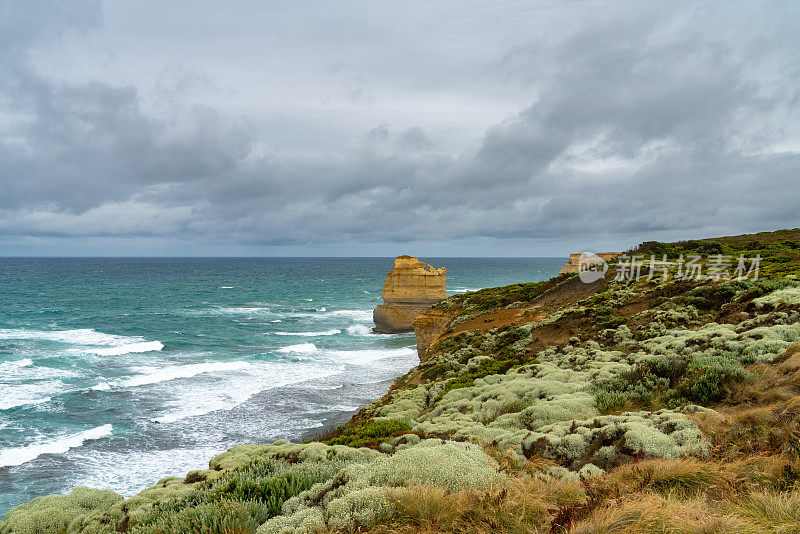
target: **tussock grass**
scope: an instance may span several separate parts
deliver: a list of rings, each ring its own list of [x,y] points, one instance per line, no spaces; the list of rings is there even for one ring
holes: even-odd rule
[[[580,482],[556,479],[544,480],[526,475],[508,480],[501,484],[494,485],[484,491],[466,490],[450,494],[443,488],[422,485],[390,493],[397,511],[393,521],[389,524],[377,526],[370,532],[468,532],[477,534],[502,533],[546,533],[551,530],[552,510],[584,497]]]
[[[783,534],[793,534],[800,533],[800,493],[796,492],[788,493],[779,493],[771,491],[761,491],[750,494],[734,511],[737,515],[760,527],[762,532],[771,532]]]
[[[677,501],[652,493],[630,495],[614,505],[597,509],[592,515],[576,523],[568,532],[572,534],[660,534],[664,533],[677,534],[755,534],[763,531],[756,528],[749,522],[735,516],[721,514],[702,500]]]
[[[677,460],[652,459],[621,466],[609,474],[609,479],[627,491],[635,492],[645,490],[651,490],[665,496],[689,498],[701,495],[716,500],[727,498],[742,491],[744,484],[744,479],[738,469],[739,465],[705,461],[690,457]]]

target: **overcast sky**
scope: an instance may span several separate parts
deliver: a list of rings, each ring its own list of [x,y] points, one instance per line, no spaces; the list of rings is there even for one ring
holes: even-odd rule
[[[562,256],[570,251],[621,249],[645,240],[712,236],[800,226],[800,2],[563,1],[313,2],[46,1],[0,0],[0,255],[285,255]]]

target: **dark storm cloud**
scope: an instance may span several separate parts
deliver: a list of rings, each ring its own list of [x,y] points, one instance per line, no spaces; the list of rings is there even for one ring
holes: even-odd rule
[[[640,240],[656,233],[736,232],[798,225],[795,212],[800,196],[800,44],[799,9],[787,4],[650,4],[609,2],[535,7],[543,22],[511,31],[489,18],[478,39],[500,34],[507,43],[479,59],[449,51],[452,71],[434,69],[438,48],[462,44],[458,30],[442,43],[421,39],[407,65],[369,65],[349,78],[341,99],[308,116],[262,103],[236,100],[236,109],[254,107],[248,114],[229,111],[224,80],[189,68],[167,64],[153,81],[156,90],[146,98],[141,94],[148,81],[115,84],[108,72],[59,77],[40,55],[55,43],[86,34],[102,41],[104,24],[100,7],[84,3],[85,11],[40,7],[36,13],[6,12],[0,46],[4,79],[0,84],[0,233],[10,238],[48,236],[77,242],[92,236],[177,239],[198,245],[223,242],[259,246],[305,246],[310,254],[316,242],[348,243],[346,253],[365,243],[492,239],[495,244],[477,252],[496,252],[505,240],[526,240],[534,254],[539,240],[616,235],[619,242]],[[397,44],[381,40],[378,30],[398,14],[372,9],[351,18],[340,14],[342,25],[363,26],[376,42],[356,42],[346,27],[325,37],[334,40],[295,53],[329,55],[333,67],[325,76],[340,77],[342,60],[354,45],[372,46],[371,54],[395,57]],[[513,114],[500,113],[470,142],[459,142],[458,100],[478,95],[489,103],[494,85],[529,97]],[[366,106],[377,120],[367,129],[351,125],[351,111],[336,106]],[[455,111],[438,129],[427,118],[439,108]],[[293,124],[309,133],[299,144],[281,145],[292,136]],[[208,103],[191,99],[192,90],[221,86],[206,92]],[[452,98],[425,95],[438,83]],[[481,14],[477,12],[460,23],[480,26]],[[284,78],[285,92],[307,90]],[[513,18],[519,4],[497,7]],[[257,56],[245,56],[244,70],[258,64]],[[453,87],[453,78],[475,81],[460,88]],[[399,94],[386,96],[388,85],[403,87]],[[392,110],[411,108],[410,118]],[[430,56],[431,65],[411,64]],[[414,16],[397,23],[414,25]]]

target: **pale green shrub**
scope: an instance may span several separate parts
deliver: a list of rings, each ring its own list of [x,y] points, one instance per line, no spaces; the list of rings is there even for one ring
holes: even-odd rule
[[[123,500],[122,496],[110,490],[102,490],[79,487],[64,496],[50,495],[34,499],[29,502],[16,507],[7,512],[5,519],[0,526],[0,534],[53,534],[66,532],[71,523],[92,512],[104,511]]]
[[[326,512],[329,527],[336,529],[346,529],[350,530],[356,527],[368,528],[382,518],[390,517],[394,509],[390,502],[386,488],[380,487],[368,487],[351,492],[338,499],[334,500],[327,505]]]
[[[323,510],[320,508],[302,508],[293,514],[278,516],[266,522],[258,528],[257,534],[314,534],[326,530],[326,524]]]
[[[374,412],[376,416],[389,419],[407,419],[415,417],[426,408],[428,403],[429,389],[427,386],[418,386],[411,389],[406,388],[393,393],[390,402],[383,406],[377,408]]]
[[[581,468],[578,472],[579,477],[586,479],[593,477],[598,476],[605,474],[605,470],[602,469],[591,463],[588,463]]]
[[[566,465],[578,466],[589,461],[588,453],[591,444],[601,443],[605,447],[614,447],[616,454],[612,456],[610,449],[605,449],[602,456],[610,458],[620,454],[635,456],[640,452],[649,456],[667,458],[678,458],[686,454],[704,455],[709,452],[709,444],[693,421],[676,411],[661,410],[657,412],[630,412],[614,416],[601,416],[586,420],[565,421],[546,426],[527,435],[523,444],[527,453],[537,453],[549,458],[558,459]]]
[[[800,305],[800,286],[795,286],[776,290],[768,294],[752,300],[756,307],[760,309],[766,307],[776,307],[780,305],[795,306]]]

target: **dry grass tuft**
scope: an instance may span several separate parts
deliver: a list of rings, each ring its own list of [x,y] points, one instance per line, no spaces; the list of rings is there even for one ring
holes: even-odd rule
[[[585,498],[581,484],[575,481],[555,480],[543,480],[524,475],[491,487],[487,491],[465,490],[455,493],[449,493],[444,489],[427,485],[395,490],[390,494],[397,511],[395,518],[390,524],[377,526],[370,531],[375,533],[448,532],[456,533],[465,532],[480,534],[500,533],[515,534],[544,534],[549,532],[553,513],[559,507]]]
[[[742,491],[745,480],[732,464],[704,461],[690,457],[676,460],[652,459],[621,466],[609,474],[609,479],[620,486],[622,493],[652,490],[660,494],[684,498],[691,498],[700,494],[715,500],[720,500]]]
[[[574,525],[568,532],[572,534],[659,534],[663,533],[680,534],[754,534],[762,531],[756,530],[750,522],[734,516],[721,514],[711,508],[702,500],[677,501],[652,493],[629,495],[616,505],[599,508],[590,516]]]
[[[761,532],[768,532],[778,534],[800,534],[800,493],[796,492],[788,493],[780,493],[769,491],[761,491],[750,494],[734,511],[738,516],[748,520],[754,525],[759,527]]]

